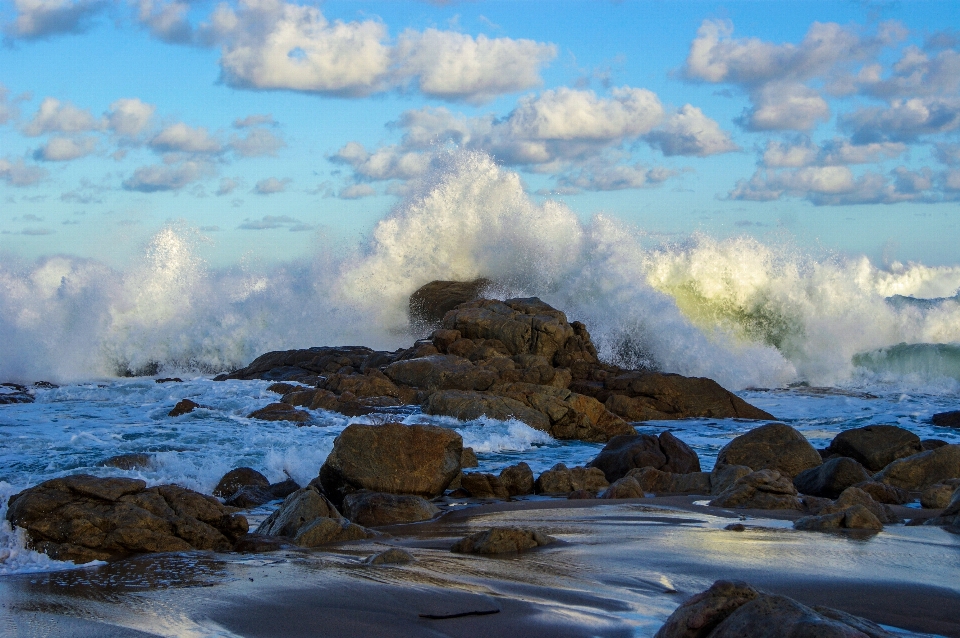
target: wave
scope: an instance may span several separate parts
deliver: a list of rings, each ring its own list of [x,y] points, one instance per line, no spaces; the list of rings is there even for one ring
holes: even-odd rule
[[[855,355],[905,343],[958,343],[960,332],[960,268],[910,264],[879,268],[864,257],[812,256],[788,245],[769,245],[750,238],[715,239],[698,233],[683,241],[651,247],[644,232],[603,214],[584,222],[567,206],[557,201],[536,202],[527,195],[518,174],[504,169],[483,153],[453,151],[381,221],[360,248],[340,253],[321,247],[311,256],[259,271],[243,265],[211,269],[198,256],[202,235],[181,222],[161,228],[131,267],[119,271],[94,260],[52,255],[27,265],[8,258],[0,263],[0,373],[2,380],[75,380],[122,375],[190,371],[209,373],[240,367],[267,350],[352,343],[394,349],[419,336],[407,321],[407,298],[413,290],[434,279],[490,278],[492,296],[537,295],[589,326],[602,357],[612,362],[714,378],[728,387],[771,386],[803,381],[818,385],[843,383],[862,365]],[[910,298],[939,300],[928,303],[905,301]]]
[[[923,379],[936,379],[945,378],[960,381],[960,343],[939,344],[921,343],[902,343],[895,345],[857,354],[853,359],[854,365],[882,375],[901,377],[919,377]]]

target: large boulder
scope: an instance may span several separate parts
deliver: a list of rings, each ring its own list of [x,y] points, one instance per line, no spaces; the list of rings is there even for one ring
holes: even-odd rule
[[[535,490],[537,494],[558,495],[563,495],[582,490],[595,493],[609,486],[609,482],[605,478],[601,470],[597,468],[584,468],[576,467],[571,469],[562,463],[558,463],[548,470],[544,471],[537,479],[535,483]]]
[[[589,462],[587,466],[601,469],[608,481],[612,482],[627,475],[629,471],[635,468],[651,467],[665,472],[680,473],[699,472],[701,468],[698,456],[692,449],[669,432],[663,432],[657,437],[647,434],[633,434],[614,437],[605,446],[596,458]]]
[[[825,461],[822,465],[805,470],[794,477],[794,484],[799,492],[803,494],[834,499],[838,497],[848,487],[870,480],[871,476],[860,463],[850,457],[834,457]]]
[[[793,509],[800,510],[804,507],[797,495],[797,491],[789,477],[784,476],[774,470],[765,469],[756,471],[739,479],[730,487],[718,495],[710,502],[710,506],[733,508],[762,509]]]
[[[826,449],[826,454],[849,457],[856,460],[872,473],[879,471],[895,460],[922,452],[921,440],[917,435],[903,428],[891,425],[872,425],[843,431],[837,435]]]
[[[401,523],[408,523],[428,520],[439,514],[440,510],[433,504],[419,496],[389,494],[373,492],[359,492],[345,496],[343,503],[343,514],[352,522],[367,527],[373,527]]]
[[[717,466],[732,465],[744,465],[754,470],[771,469],[791,478],[808,469],[822,464],[822,457],[800,432],[789,426],[781,423],[771,423],[759,427],[735,438],[720,450],[716,462]]]
[[[343,518],[334,505],[314,486],[307,486],[287,496],[279,508],[260,524],[255,533],[262,535],[295,538],[302,528],[319,518],[328,518],[339,519]]]
[[[491,387],[498,379],[497,371],[489,368],[475,365],[466,359],[453,355],[435,354],[430,356],[421,357],[394,362],[384,368],[385,375],[395,383],[420,388],[430,392],[447,389],[484,391]]]
[[[178,551],[194,549],[228,551],[249,529],[244,516],[230,514],[215,498],[175,485],[164,485],[147,488],[143,480],[120,478],[100,478],[88,475],[74,475],[44,482],[11,497],[6,517],[11,524],[25,529],[32,547],[58,560],[71,560],[78,563],[119,558],[132,553]]]
[[[453,430],[429,425],[405,425],[398,423],[388,423],[383,425],[351,424],[336,438],[333,449],[320,470],[319,479],[326,494],[338,505],[347,494],[362,490],[395,494],[409,494],[430,498],[438,497],[460,472],[460,461],[463,447],[461,436]]]
[[[460,477],[461,481],[460,488],[466,491],[473,497],[478,498],[493,498],[506,499],[510,496],[509,492],[497,476],[487,473],[474,472],[472,473],[463,473]]]
[[[554,543],[557,539],[536,530],[514,527],[497,527],[484,531],[480,531],[462,539],[453,545],[451,551],[458,553],[469,553],[485,555],[509,553],[515,553]]]
[[[628,476],[619,479],[612,483],[599,497],[605,499],[643,498],[645,495],[643,488],[639,482],[633,476]]]
[[[706,472],[692,472],[684,474],[666,472],[650,467],[631,469],[625,478],[630,477],[634,478],[645,492],[657,494],[668,493],[687,493],[709,495],[712,491],[711,474]]]
[[[935,484],[951,479],[960,478],[960,444],[952,444],[896,460],[874,476],[874,480],[908,490],[920,491]]]
[[[526,462],[520,462],[518,464],[504,468],[499,475],[499,479],[501,484],[506,490],[509,496],[517,496],[531,494],[534,492],[535,480],[532,470]]]
[[[461,304],[477,299],[485,287],[489,286],[491,282],[483,277],[472,281],[433,281],[424,285],[411,294],[409,301],[409,314],[411,322],[415,325],[431,325],[441,323],[446,313]]]
[[[960,410],[952,411],[934,414],[931,419],[932,423],[937,426],[943,427],[960,428]]]
[[[947,507],[951,501],[954,493],[960,485],[960,479],[953,479],[945,482],[935,484],[925,489],[921,494],[920,503],[923,508],[934,509],[943,509]]]
[[[760,596],[759,592],[744,582],[719,580],[708,589],[693,596],[679,606],[671,615],[655,635],[655,638],[706,638],[724,620],[738,608]]]
[[[249,467],[242,467],[231,470],[224,475],[213,490],[213,495],[224,498],[228,498],[240,489],[249,486],[268,489],[270,485],[269,481],[263,474]]]

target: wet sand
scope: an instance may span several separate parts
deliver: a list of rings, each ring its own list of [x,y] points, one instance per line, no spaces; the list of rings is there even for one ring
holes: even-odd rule
[[[692,505],[696,498],[677,497],[618,501],[529,500],[457,509],[432,522],[383,528],[391,538],[330,546],[319,550],[287,550],[264,554],[179,554],[144,556],[95,568],[48,574],[22,575],[0,579],[0,634],[14,636],[290,636],[553,636],[651,636],[681,601],[720,578],[741,579],[770,592],[785,594],[807,604],[825,604],[903,630],[960,637],[960,538],[939,528],[892,526],[873,536],[793,531],[789,513],[733,512]],[[456,539],[479,529],[508,525],[534,526],[563,542],[519,555],[497,558],[452,554],[448,549]],[[403,547],[417,558],[408,565],[368,566],[362,560],[388,547]],[[449,619],[422,618],[471,612],[497,612]],[[745,532],[724,530],[733,520],[745,523]]]

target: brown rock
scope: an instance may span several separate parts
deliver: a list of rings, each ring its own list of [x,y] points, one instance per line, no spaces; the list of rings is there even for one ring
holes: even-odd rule
[[[343,503],[343,513],[350,521],[365,527],[373,527],[401,523],[408,523],[428,520],[439,514],[439,509],[428,501],[418,496],[389,494],[372,492],[358,492],[345,496]]]
[[[218,497],[227,498],[243,487],[248,486],[253,486],[266,489],[270,486],[268,479],[261,473],[249,467],[241,467],[229,471],[221,478],[213,491],[213,495]]]
[[[866,492],[856,487],[849,487],[833,502],[828,502],[822,507],[815,506],[810,509],[814,514],[819,515],[831,514],[845,511],[854,506],[865,506],[882,524],[902,522],[888,506],[877,502]]]
[[[310,415],[306,412],[296,409],[291,405],[284,403],[274,403],[266,406],[249,414],[248,418],[271,421],[279,421],[306,422],[311,420]]]
[[[268,488],[268,490],[274,499],[284,499],[291,494],[301,488],[300,485],[296,483],[293,479],[287,479],[281,482],[272,484]]]
[[[706,495],[711,493],[711,474],[704,472],[696,472],[681,474],[666,472],[649,467],[631,469],[626,477],[633,477],[639,484],[644,492],[659,494],[668,493],[689,493]]]
[[[596,492],[594,491],[580,489],[570,492],[567,496],[567,500],[578,500],[597,499],[598,497]]]
[[[855,459],[871,472],[878,472],[896,459],[903,458],[923,451],[919,437],[906,429],[891,425],[873,425],[844,431],[838,434],[827,448],[828,453]]]
[[[954,528],[954,531],[960,531],[960,487],[954,491],[949,503],[939,517],[925,521],[924,524],[929,525],[948,526]]]
[[[472,497],[477,498],[492,498],[507,499],[510,495],[508,491],[496,475],[485,473],[461,473],[461,488],[469,492]]]
[[[774,470],[765,469],[753,472],[739,479],[730,487],[710,502],[710,506],[737,508],[760,509],[802,509],[802,503],[797,496],[797,492],[789,478]]]
[[[361,526],[350,522],[345,519],[317,518],[299,529],[292,541],[297,545],[303,547],[315,547],[331,543],[361,540],[376,537],[376,533]]]
[[[517,496],[531,494],[534,492],[535,481],[533,473],[527,462],[520,462],[518,464],[504,468],[500,473],[499,478],[501,483],[506,490],[509,496]]]
[[[879,531],[883,529],[883,525],[869,509],[862,505],[855,505],[837,512],[804,517],[794,521],[794,528],[799,530],[812,531],[831,531],[841,529],[849,529]]]
[[[450,550],[457,553],[468,553],[485,555],[509,553],[515,553],[554,543],[556,539],[536,530],[513,527],[499,527],[479,532],[459,540]]]
[[[246,367],[225,375],[218,376],[215,380],[238,379],[264,379],[278,381],[296,382],[313,385],[319,381],[321,376],[345,371],[360,372],[369,367],[376,367],[389,358],[390,353],[378,352],[362,346],[341,346],[337,347],[316,347],[307,349],[269,352],[259,357]]]
[[[263,553],[282,550],[292,547],[292,543],[287,539],[280,537],[259,535],[261,534],[250,533],[242,537],[234,546],[234,551],[242,553]]]
[[[943,440],[937,439],[925,439],[921,441],[921,446],[924,451],[935,449],[949,444],[948,442]]]
[[[336,439],[332,451],[321,468],[319,478],[325,492],[336,503],[349,493],[365,490],[395,494],[411,494],[429,498],[439,496],[459,473],[462,450],[462,437],[454,431],[436,426],[388,423],[380,425],[350,424]]]
[[[535,491],[539,494],[565,494],[578,490],[587,490],[595,493],[609,486],[609,482],[604,477],[602,471],[597,468],[574,468],[570,469],[562,463],[558,463],[549,470],[543,472],[537,479],[535,483]]]
[[[498,379],[497,373],[489,368],[475,365],[466,359],[453,355],[434,354],[434,355],[399,361],[388,365],[384,370],[385,375],[395,383],[423,389],[429,392],[448,389],[484,391],[491,387]]]
[[[177,417],[189,413],[198,408],[204,407],[189,399],[181,399],[168,414],[168,416]]]
[[[747,603],[757,598],[760,594],[746,583],[737,581],[722,581],[717,581],[707,590],[695,595],[683,603],[675,610],[656,634],[654,638],[706,638],[717,626],[737,609]]]
[[[867,638],[867,634],[841,621],[832,619],[819,614],[812,609],[785,597],[764,594],[739,607],[732,613],[710,634],[710,638],[730,638],[748,636],[762,636],[766,638],[797,638],[801,637],[834,638]]]
[[[454,390],[442,390],[431,394],[423,408],[425,414],[450,416],[463,421],[469,421],[485,416],[503,421],[514,418],[542,431],[549,431],[550,421],[547,416],[517,400],[486,392]]]
[[[124,470],[129,470],[144,469],[150,467],[153,461],[153,455],[145,453],[128,453],[114,456],[104,460],[101,465],[107,467],[114,467]]]
[[[677,473],[700,472],[699,458],[691,448],[668,432],[663,432],[657,437],[647,434],[634,434],[615,437],[608,442],[596,458],[589,462],[587,466],[601,469],[608,481],[614,481],[624,476],[634,468],[650,467],[667,472]]]
[[[905,489],[918,491],[948,479],[960,478],[960,445],[954,444],[895,460],[872,478],[877,481]]]
[[[434,281],[424,285],[411,294],[409,301],[409,313],[411,322],[415,325],[430,325],[442,322],[445,314],[459,305],[474,300],[478,298],[483,289],[489,286],[491,282],[483,277],[475,280],[466,282],[458,281]]]
[[[464,447],[461,456],[461,468],[471,468],[478,467],[479,465],[478,459],[472,447]]]
[[[600,498],[607,499],[642,498],[645,497],[644,491],[640,483],[633,476],[627,476],[617,480],[608,487],[600,496]]]
[[[739,479],[746,476],[752,472],[750,467],[739,465],[727,465],[723,466],[715,466],[711,472],[710,479],[712,494],[720,494],[732,486]]]
[[[278,509],[260,524],[256,531],[256,534],[294,538],[302,527],[319,518],[331,518],[338,519],[343,518],[333,504],[313,486],[308,486],[297,491],[287,497]]]
[[[87,475],[74,475],[45,482],[11,497],[6,517],[12,524],[25,529],[32,547],[56,559],[80,562],[115,559],[131,553],[173,551],[196,549],[226,551],[248,531],[245,517],[229,514],[216,499],[173,485],[145,488],[144,481],[121,478],[99,478]]]
[[[871,476],[861,464],[852,458],[838,456],[829,459],[819,466],[805,470],[794,477],[794,484],[800,493],[815,496],[831,498],[836,498],[848,487],[870,480]]]
[[[307,389],[306,387],[298,384],[293,384],[278,382],[267,387],[267,391],[273,392],[281,395],[285,395],[291,392]]]
[[[771,469],[791,478],[805,470],[822,464],[822,459],[817,451],[802,434],[790,426],[780,423],[770,423],[754,429],[734,439],[719,451],[716,466],[731,465],[744,465],[754,470]]]
[[[398,548],[391,548],[370,557],[363,562],[369,565],[400,564],[410,563],[415,560],[414,556],[405,550]]]
[[[909,492],[900,488],[871,480],[865,482],[859,483],[854,486],[869,494],[877,503],[902,505],[911,502],[913,499]]]
[[[949,504],[954,492],[960,485],[960,480],[952,480],[947,482],[935,484],[925,489],[921,494],[920,503],[923,508],[938,509],[945,509]]]
[[[931,419],[932,423],[937,426],[943,427],[960,428],[960,410],[952,411],[934,414]]]

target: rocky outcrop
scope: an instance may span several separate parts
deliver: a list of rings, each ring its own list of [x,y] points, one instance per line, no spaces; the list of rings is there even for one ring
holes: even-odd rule
[[[594,494],[608,487],[609,483],[605,478],[602,471],[597,468],[582,468],[576,467],[571,469],[559,462],[550,469],[543,472],[537,479],[535,483],[535,490],[537,494],[556,495],[565,495],[575,491],[584,490]]]
[[[445,314],[459,305],[477,299],[483,290],[491,284],[490,280],[480,278],[475,280],[466,282],[456,281],[433,281],[424,285],[412,293],[409,299],[409,314],[411,322],[416,326],[427,326],[440,324],[443,320]]]
[[[75,475],[47,481],[11,497],[6,517],[12,524],[26,529],[32,547],[59,560],[71,560],[79,563],[118,558],[132,553],[201,550],[227,551],[249,530],[244,516],[230,514],[216,499],[176,485],[164,485],[148,488],[143,480],[120,478],[99,478],[88,475]]]
[[[343,517],[332,503],[313,486],[308,486],[289,495],[277,510],[270,515],[256,530],[257,534],[272,537],[281,537],[301,547],[315,547],[329,543],[350,541],[376,537],[377,533],[349,521]]]
[[[790,426],[780,423],[771,423],[759,427],[735,438],[719,451],[716,466],[733,465],[743,465],[755,470],[771,469],[791,478],[806,470],[823,464],[821,456],[802,434]]]
[[[451,551],[458,553],[468,553],[485,555],[511,553],[516,553],[555,543],[556,539],[536,530],[514,527],[498,527],[484,531],[478,532],[462,539],[453,545]]]
[[[703,472],[694,472],[682,474],[666,472],[650,467],[632,469],[626,476],[634,478],[645,492],[657,494],[673,494],[680,493],[709,495],[712,491],[711,473]]]
[[[596,458],[588,463],[587,467],[596,467],[602,470],[607,480],[612,482],[627,475],[629,471],[635,468],[651,467],[665,472],[680,473],[699,472],[701,468],[698,456],[692,449],[669,432],[663,432],[657,437],[647,434],[633,434],[615,437],[608,442]]]
[[[351,424],[336,438],[333,449],[320,470],[319,479],[325,493],[337,504],[348,494],[362,490],[395,494],[409,494],[430,498],[438,497],[460,472],[460,460],[463,446],[461,436],[450,429],[435,426],[389,423],[381,425]]]
[[[495,369],[476,365],[461,357],[447,354],[435,354],[396,362],[384,367],[384,374],[395,383],[421,388],[430,393],[445,389],[482,391],[488,389],[498,381],[499,375]]]
[[[419,496],[389,494],[373,492],[359,492],[345,496],[343,503],[343,514],[352,522],[367,527],[373,527],[401,523],[408,523],[428,520],[436,516],[440,510],[433,504]]]
[[[148,469],[153,463],[153,455],[146,453],[127,453],[125,454],[117,455],[106,459],[99,464],[105,467],[113,467],[124,470]]]
[[[834,499],[838,497],[847,488],[869,480],[871,476],[861,464],[849,457],[834,457],[825,461],[822,465],[805,470],[794,477],[794,485],[800,493],[809,495]]]
[[[380,352],[361,346],[342,346],[340,347],[316,347],[307,349],[270,352],[260,356],[247,366],[233,372],[216,377],[217,380],[240,379],[262,379],[302,383],[313,386],[325,375],[337,373],[358,373],[372,367],[377,368],[394,353]]]
[[[891,425],[873,425],[843,431],[835,437],[826,450],[827,455],[849,456],[859,462],[870,472],[878,472],[895,460],[916,454],[923,451],[919,437],[906,429]]]
[[[28,387],[20,384],[5,382],[7,383],[0,383],[0,405],[26,403],[34,403],[35,397]]]
[[[305,423],[311,420],[309,413],[296,409],[291,405],[284,403],[274,403],[268,405],[249,414],[248,418],[271,421],[287,421],[301,423]]]
[[[656,634],[654,638],[728,638],[750,636],[769,638],[794,638],[810,636],[821,638],[893,638],[894,635],[868,620],[826,607],[808,607],[786,597],[764,593],[743,582],[722,580],[714,583],[709,589],[690,598],[675,610]]]
[[[538,430],[549,431],[551,422],[546,415],[514,399],[487,392],[482,392],[455,390],[445,390],[432,393],[423,407],[425,414],[449,416],[464,421],[474,420],[484,416],[500,420],[517,419]]]
[[[896,460],[874,476],[874,480],[907,490],[919,491],[938,483],[951,479],[960,478],[960,444],[945,446]]]
[[[764,509],[788,509],[803,510],[803,505],[793,484],[789,477],[781,475],[777,470],[764,469],[753,472],[739,479],[710,502],[711,506],[731,508]]]
[[[716,464],[710,474],[711,494],[719,495],[729,488],[738,480],[746,476],[752,472],[750,467],[738,465],[730,465],[718,466]]]

